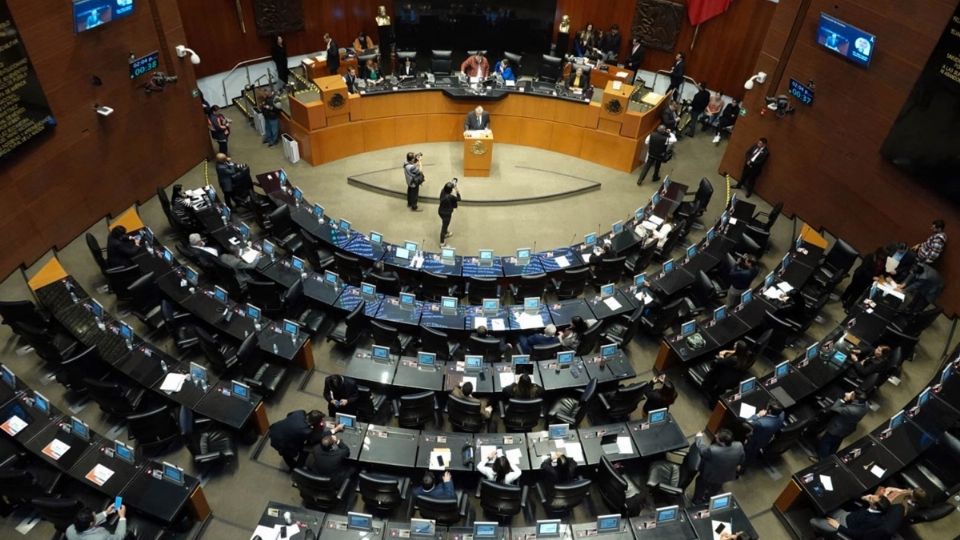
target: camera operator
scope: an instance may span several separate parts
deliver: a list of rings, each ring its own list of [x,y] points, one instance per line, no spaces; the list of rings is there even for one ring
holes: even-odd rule
[[[216,156],[217,161],[216,168],[218,180],[223,196],[225,204],[232,209],[239,205],[243,205],[248,197],[251,185],[250,172],[248,165],[233,162],[231,158],[223,153],[218,153]]]
[[[440,246],[445,247],[445,239],[453,235],[449,230],[449,225],[453,212],[458,206],[461,196],[457,186],[458,182],[458,178],[453,178],[453,180],[445,184],[441,191],[438,212],[442,222],[442,226],[440,234]]]
[[[422,171],[422,161],[423,153],[418,153],[408,152],[406,158],[406,162],[403,167],[407,189],[407,205],[413,212],[418,212],[423,211],[418,208],[419,186],[425,182],[425,178]]]

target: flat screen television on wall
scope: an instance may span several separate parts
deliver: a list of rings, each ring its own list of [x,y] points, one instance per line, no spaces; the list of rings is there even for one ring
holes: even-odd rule
[[[850,60],[855,63],[865,67],[869,65],[873,55],[876,42],[875,36],[827,14],[821,12],[818,30],[817,41],[820,45]]]
[[[96,28],[118,19],[124,18],[134,13],[134,0],[74,0],[73,4],[74,18],[74,27],[76,32],[82,32]]]

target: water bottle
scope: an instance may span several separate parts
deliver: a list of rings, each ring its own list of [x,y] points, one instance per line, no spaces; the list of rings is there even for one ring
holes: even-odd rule
[[[274,342],[272,349],[274,354],[278,354],[278,345],[275,343]]]
[[[168,369],[167,365],[164,360],[161,360],[160,364],[163,371],[165,374],[168,370]]]

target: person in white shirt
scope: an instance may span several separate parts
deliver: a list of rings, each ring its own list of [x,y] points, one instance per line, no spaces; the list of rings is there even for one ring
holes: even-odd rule
[[[509,485],[514,485],[519,478],[521,473],[519,466],[514,467],[505,456],[497,456],[497,451],[493,450],[486,456],[486,460],[479,465],[478,469],[484,477],[491,481]]]
[[[219,256],[219,252],[216,248],[208,246],[204,243],[200,234],[196,233],[192,233],[188,236],[189,244],[193,249],[203,251],[209,253],[215,257]]]
[[[117,510],[112,503],[105,511],[94,514],[92,510],[85,508],[80,511],[76,517],[74,523],[67,528],[66,533],[67,540],[123,540],[126,536],[126,508],[124,504]],[[118,512],[119,518],[114,532],[112,533],[101,525],[106,522],[108,515]]]

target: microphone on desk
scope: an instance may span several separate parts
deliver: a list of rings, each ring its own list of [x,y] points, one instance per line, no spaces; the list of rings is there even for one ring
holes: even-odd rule
[[[576,238],[576,233],[573,233],[572,237],[571,235],[571,239],[568,243],[568,245],[572,246],[574,241]]]
[[[533,245],[533,249],[532,253],[536,253],[537,251],[536,247],[537,243],[535,239]]]

